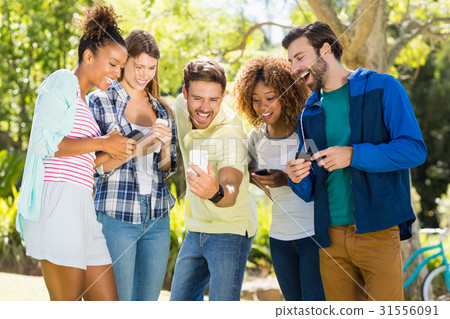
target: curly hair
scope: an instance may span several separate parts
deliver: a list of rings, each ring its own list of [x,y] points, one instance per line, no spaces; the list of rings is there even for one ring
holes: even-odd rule
[[[236,106],[236,110],[247,118],[256,127],[260,127],[265,123],[257,114],[253,107],[253,100],[252,96],[255,86],[259,81],[263,81],[264,85],[273,89],[280,103],[282,109],[281,118],[287,128],[292,129],[296,126],[297,119],[309,95],[309,90],[303,81],[295,79],[292,75],[290,69],[290,64],[286,58],[279,56],[267,56],[260,58],[254,58],[246,62],[240,70],[236,78],[232,93]]]
[[[121,34],[121,30],[118,26],[117,21],[121,18],[114,11],[113,6],[107,6],[100,2],[96,2],[93,6],[84,11],[84,19],[76,19],[75,22],[83,32],[78,48],[78,62],[81,64],[83,60],[83,54],[87,49],[91,50],[93,54],[96,54],[99,48],[103,47],[111,43],[119,44],[125,48],[126,46],[125,42]]]

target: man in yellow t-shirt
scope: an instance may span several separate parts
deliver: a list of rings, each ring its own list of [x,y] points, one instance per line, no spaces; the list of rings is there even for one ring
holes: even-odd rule
[[[175,108],[179,143],[186,172],[187,192],[185,210],[185,223],[188,230],[177,259],[171,292],[171,300],[203,300],[204,291],[209,283],[209,300],[239,300],[247,259],[257,227],[257,219],[256,206],[248,191],[249,179],[247,161],[247,143],[245,130],[239,116],[223,102],[226,84],[226,74],[224,68],[215,61],[199,59],[190,61],[183,70],[184,80],[183,93],[177,98]],[[191,150],[208,152],[208,160],[207,173],[198,166],[192,164],[189,156]]]

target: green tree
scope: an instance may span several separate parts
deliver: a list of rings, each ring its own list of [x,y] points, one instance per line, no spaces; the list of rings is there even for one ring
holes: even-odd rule
[[[409,72],[411,76],[404,81],[410,96],[422,129],[422,133],[428,149],[428,155],[425,163],[412,171],[414,185],[421,197],[421,206],[422,210],[419,215],[421,227],[443,227],[447,224],[440,224],[440,217],[436,208],[436,199],[446,193],[449,181],[450,171],[450,147],[449,143],[450,137],[450,108],[448,102],[450,98],[450,60],[448,54],[450,47],[449,43],[443,43],[437,45],[435,50],[430,53],[424,66],[416,69],[410,68]]]
[[[398,59],[408,59],[413,64],[418,62],[423,65],[430,46],[429,40],[438,37],[443,38],[448,36],[449,10],[450,0],[430,0],[426,1],[402,0],[380,0],[376,1],[370,0],[307,0],[308,5],[303,4],[303,9],[299,1],[291,16],[295,24],[301,24],[311,21],[312,16],[304,14],[310,7],[317,19],[328,23],[340,38],[340,40],[344,47],[343,61],[346,66],[352,69],[362,66],[370,68],[380,72],[397,72],[392,68]]]
[[[125,35],[134,29],[143,29],[153,34],[158,42],[162,55],[160,61],[160,78],[162,94],[169,94],[173,96],[181,92],[182,78],[182,70],[187,62],[193,59],[202,57],[215,58],[228,65],[227,69],[229,78],[233,78],[242,63],[261,47],[264,37],[263,33],[256,27],[251,37],[245,37],[245,33],[252,28],[253,23],[247,20],[239,9],[231,10],[229,8],[239,8],[240,0],[233,0],[225,2],[216,1],[213,3],[202,0],[190,0],[186,1],[176,0],[144,1],[138,0],[108,0],[124,18],[121,25]],[[244,46],[247,50],[241,50]],[[243,36],[245,40],[242,45]]]
[[[36,90],[42,81],[51,73],[60,68],[66,68],[73,69],[76,61],[76,44],[78,40],[72,21],[73,17],[79,14],[80,8],[71,1],[62,1],[44,0],[36,1],[18,0],[12,1],[0,0],[0,54],[1,58],[0,63],[0,115],[0,147],[21,149],[27,145],[36,95]],[[87,1],[80,1],[83,5]]]

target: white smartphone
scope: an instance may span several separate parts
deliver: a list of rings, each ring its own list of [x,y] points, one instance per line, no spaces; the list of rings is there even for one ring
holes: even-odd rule
[[[155,122],[155,124],[159,124],[157,123],[163,124],[167,126],[168,126],[168,121],[166,119],[158,118],[157,118]]]
[[[193,164],[199,167],[206,173],[208,172],[208,152],[205,150],[191,150],[189,153],[189,161]],[[188,168],[188,170],[189,170],[195,174],[196,174],[192,169]]]
[[[157,118],[155,122],[155,124],[159,124],[158,123],[168,126],[168,121],[166,119],[158,118]],[[161,149],[161,146],[160,146],[153,152],[159,153]]]

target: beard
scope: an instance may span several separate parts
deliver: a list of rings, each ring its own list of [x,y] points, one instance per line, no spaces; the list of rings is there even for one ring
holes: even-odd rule
[[[319,91],[323,88],[324,82],[328,68],[328,65],[326,61],[321,57],[320,56],[316,63],[312,66],[310,70],[312,78],[312,79],[311,83],[307,86],[313,91]]]
[[[311,80],[309,83],[304,82],[310,89],[311,91],[315,92],[319,91],[323,88],[328,68],[328,64],[327,63],[322,57],[318,57],[318,58],[314,64],[309,68],[309,76]],[[296,75],[300,76],[306,71],[299,71]]]

